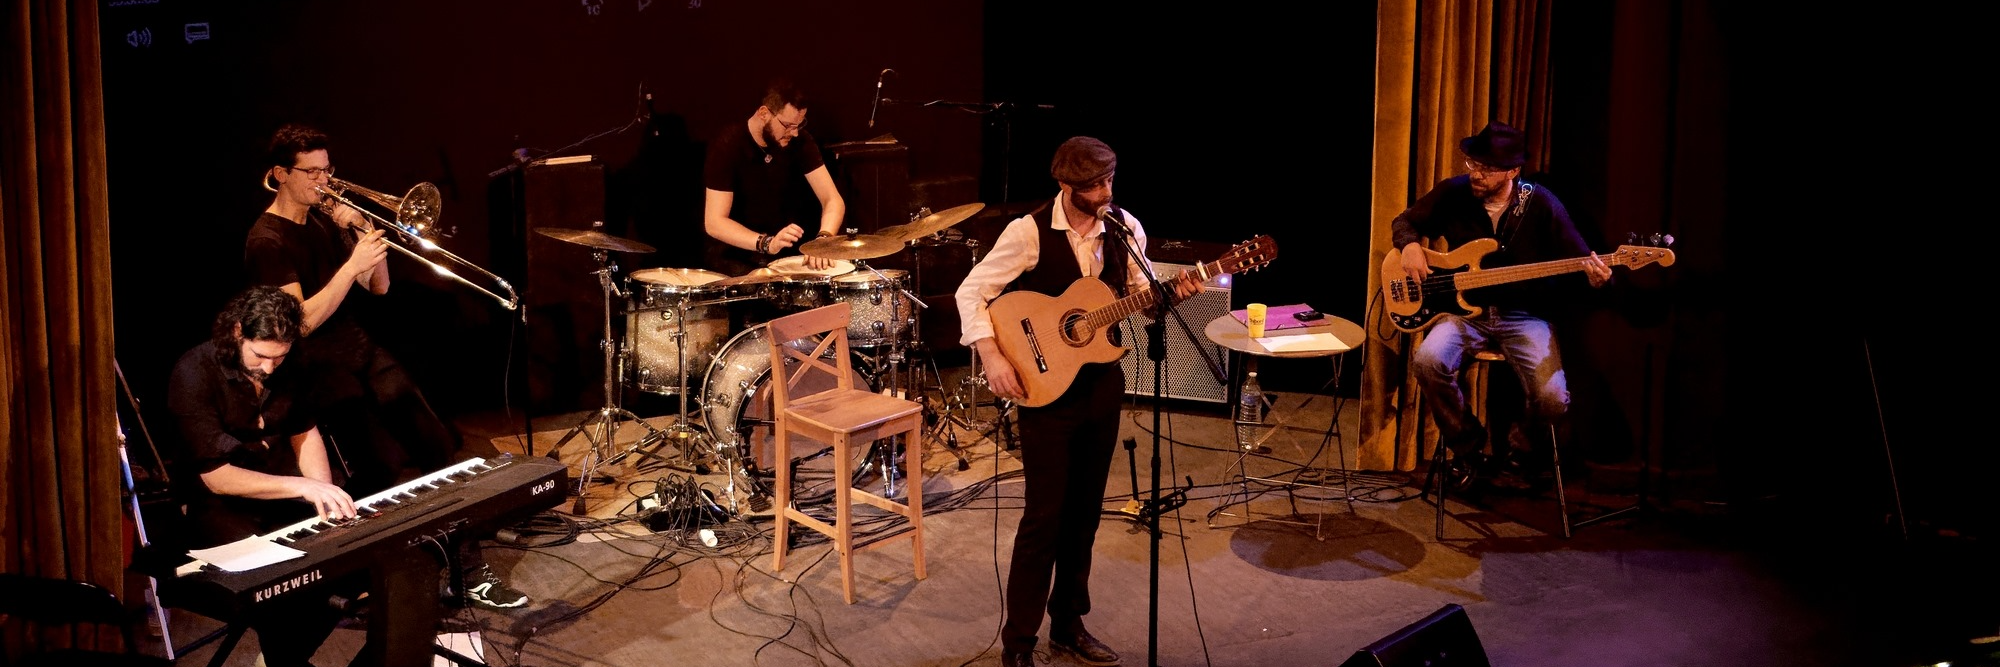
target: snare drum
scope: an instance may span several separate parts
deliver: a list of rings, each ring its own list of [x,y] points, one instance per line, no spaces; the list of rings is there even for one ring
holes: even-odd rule
[[[656,268],[634,271],[627,275],[629,300],[626,333],[632,355],[631,380],[638,389],[652,393],[678,395],[683,381],[682,368],[689,369],[685,380],[690,393],[697,392],[705,370],[731,333],[730,311],[724,304],[688,305],[723,298],[727,290],[704,286],[727,277],[720,273],[698,269]],[[682,361],[681,340],[685,340],[685,366]],[[680,310],[687,304],[684,321]]]
[[[763,284],[761,297],[782,312],[800,312],[831,304],[831,278],[853,271],[853,263],[843,260],[834,260],[834,264],[826,269],[812,269],[807,267],[805,256],[790,256],[772,262],[767,267],[787,277],[784,281]]]
[[[903,340],[912,321],[916,306],[903,289],[907,284],[907,272],[899,269],[865,269],[832,278],[832,300],[851,304],[851,318],[848,333],[850,347],[872,347]]]
[[[768,323],[758,323],[732,337],[715,357],[704,378],[702,417],[719,452],[732,448],[746,459],[756,461],[762,469],[774,469],[767,448],[773,422],[773,402],[769,387],[772,380]],[[827,372],[807,373],[791,393],[795,398],[834,388],[836,384]],[[859,371],[866,364],[850,351],[853,370],[850,375],[854,388],[868,389],[871,385]],[[810,338],[789,342],[794,349],[809,353],[819,341]],[[795,372],[798,359],[787,355],[784,378]]]

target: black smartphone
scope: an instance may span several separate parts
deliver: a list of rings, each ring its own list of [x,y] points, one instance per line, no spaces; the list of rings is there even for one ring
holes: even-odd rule
[[[1301,321],[1312,321],[1320,319],[1322,315],[1319,311],[1307,309],[1309,310],[1300,311],[1293,314],[1294,318]]]

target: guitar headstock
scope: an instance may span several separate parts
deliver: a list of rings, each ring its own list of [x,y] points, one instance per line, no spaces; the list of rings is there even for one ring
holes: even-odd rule
[[[1628,232],[1627,245],[1623,245],[1610,257],[1604,258],[1608,264],[1622,265],[1631,268],[1637,268],[1656,263],[1663,267],[1672,265],[1675,260],[1674,252],[1666,248],[1676,239],[1670,234],[1656,232],[1643,239],[1635,232]]]
[[[1261,235],[1246,241],[1235,245],[1222,257],[1214,262],[1218,273],[1237,274],[1262,268],[1275,258],[1277,247],[1274,240],[1269,235]]]

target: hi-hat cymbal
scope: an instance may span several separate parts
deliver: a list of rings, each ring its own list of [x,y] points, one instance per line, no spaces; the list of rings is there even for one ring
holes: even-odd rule
[[[759,267],[742,276],[727,278],[707,283],[708,286],[728,286],[787,281],[789,277],[787,274],[765,267]]]
[[[814,257],[841,260],[870,259],[893,254],[903,248],[903,241],[889,237],[871,234],[844,234],[812,240],[799,246],[800,253]]]
[[[655,253],[655,248],[644,243],[605,234],[595,229],[588,230],[564,228],[541,227],[534,230],[538,233],[559,240],[604,250],[635,253]]]
[[[937,233],[969,218],[984,208],[984,203],[972,203],[951,208],[930,215],[910,223],[887,227],[877,230],[876,234],[905,242]]]

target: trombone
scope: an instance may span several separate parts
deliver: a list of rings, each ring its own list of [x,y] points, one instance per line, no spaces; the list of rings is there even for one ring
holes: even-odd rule
[[[439,246],[425,236],[434,232],[441,207],[441,196],[436,187],[428,182],[417,183],[403,197],[395,197],[328,175],[328,184],[313,186],[324,198],[319,206],[329,212],[335,204],[349,206],[371,219],[373,223],[394,231],[407,243],[437,254],[461,267],[475,271],[492,281],[506,296],[471,281],[451,269],[400,244],[385,238],[383,243],[407,256],[429,266],[438,273],[483,293],[499,302],[504,309],[515,310],[519,308],[519,298],[509,282]],[[395,211],[395,220],[390,220],[348,198],[347,193],[356,194],[385,209]],[[276,188],[267,176],[263,183],[265,189],[276,193]]]

